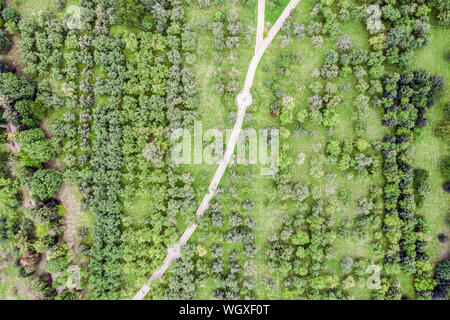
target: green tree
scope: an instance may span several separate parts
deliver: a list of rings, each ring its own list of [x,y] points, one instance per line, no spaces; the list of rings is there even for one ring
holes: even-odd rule
[[[18,141],[21,146],[26,154],[34,161],[40,163],[44,163],[53,160],[56,156],[56,152],[54,148],[49,140],[45,138],[43,131],[39,128],[34,128],[36,129],[32,129],[19,132]]]
[[[22,124],[23,124],[29,127],[35,127],[39,125],[40,120],[44,117],[46,109],[42,102],[37,100],[36,101],[28,100],[21,100],[16,103],[14,107],[19,114],[22,118]]]
[[[36,222],[40,224],[44,224],[57,220],[59,216],[57,208],[53,206],[48,206],[42,205],[44,206],[38,206],[32,207],[28,209],[28,213]]]
[[[445,260],[445,261],[438,263],[437,268],[436,274],[438,279],[444,281],[450,281],[450,260]]]
[[[14,8],[10,7],[4,9],[1,14],[3,19],[5,22],[9,22],[11,21],[17,23],[19,22],[20,18],[20,14],[18,10]]]
[[[11,40],[8,34],[5,30],[1,29],[0,30],[0,53],[4,54],[8,52],[11,48]]]
[[[27,99],[31,100],[34,96],[35,92],[35,86],[24,77],[25,76],[15,74],[10,72],[0,74],[0,96],[6,96],[10,98],[15,101],[23,99]]]
[[[118,9],[116,13],[116,18],[121,22],[129,26],[139,26],[141,22],[144,12],[144,7],[140,4],[138,0],[118,0]]]
[[[292,244],[297,245],[303,245],[309,243],[310,240],[307,232],[300,229],[291,237],[291,240]]]
[[[29,182],[30,190],[35,198],[43,201],[50,198],[55,196],[56,193],[59,189],[62,182],[62,177],[60,173],[56,170],[52,169],[42,169],[36,171],[32,177],[31,181]]]
[[[436,285],[436,281],[434,279],[427,277],[417,277],[414,282],[414,286],[417,292],[433,290]]]
[[[60,256],[62,257],[58,257],[47,260],[45,264],[45,268],[48,272],[53,273],[58,273],[66,271],[70,264],[66,256]]]

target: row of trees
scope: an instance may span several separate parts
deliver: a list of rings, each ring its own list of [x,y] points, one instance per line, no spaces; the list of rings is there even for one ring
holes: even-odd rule
[[[121,238],[121,232],[120,228],[123,206],[120,200],[122,188],[120,180],[123,163],[122,141],[123,135],[123,127],[121,121],[121,101],[125,79],[125,57],[121,51],[123,46],[120,36],[110,37],[99,35],[92,42],[95,64],[100,67],[107,76],[103,79],[98,79],[94,86],[94,93],[98,96],[107,96],[107,105],[101,104],[93,109],[93,117],[92,126],[95,137],[92,148],[92,158],[89,163],[92,173],[91,191],[88,201],[90,209],[94,216],[93,233],[93,245],[90,251],[90,262],[88,268],[91,297],[98,299],[118,299],[120,295],[121,282],[120,278],[121,272],[121,265],[120,260],[122,256],[120,248]]]
[[[419,298],[429,298],[436,282],[432,279],[432,267],[430,258],[425,251],[427,244],[422,235],[426,230],[426,224],[423,218],[416,213],[416,206],[420,204],[427,189],[427,172],[422,170],[414,170],[410,161],[411,145],[415,135],[421,132],[427,123],[425,116],[427,109],[434,105],[445,84],[443,78],[431,75],[424,71],[415,71],[401,74],[394,73],[386,76],[383,80],[383,105],[384,109],[383,124],[392,128],[392,133],[387,135],[383,140],[382,155],[384,159],[382,168],[387,183],[384,189],[385,211],[383,230],[389,243],[385,256],[385,264],[384,269],[388,277],[401,271],[415,275],[415,288]],[[398,291],[394,289],[386,292],[389,298],[394,298],[398,295]],[[415,197],[415,193],[418,193],[419,198]]]
[[[53,198],[60,187],[62,180],[61,174],[57,171],[52,169],[42,169],[43,164],[55,159],[56,152],[51,140],[46,137],[39,125],[46,112],[47,108],[39,98],[42,90],[22,75],[14,73],[14,69],[2,62],[2,71],[0,75],[0,95],[2,99],[2,115],[5,122],[9,124],[12,131],[19,130],[15,133],[20,151],[15,160],[19,160],[22,166],[16,171],[17,178],[21,180],[23,186],[28,186],[30,194],[36,203],[23,212],[18,210],[19,203],[18,185],[9,178],[3,177],[2,190],[2,219],[1,229],[2,239],[16,239],[18,273],[20,277],[29,278],[31,287],[35,296],[41,299],[55,298],[56,292],[51,286],[49,274],[43,274],[37,269],[43,252],[50,251],[47,262],[51,265],[53,258],[65,261],[58,270],[49,268],[49,272],[64,272],[71,259],[71,254],[62,240],[62,221],[58,211],[59,203]],[[46,232],[37,236],[35,225],[47,225]],[[2,168],[6,169],[7,164],[2,162]]]
[[[125,86],[125,95],[122,100],[123,144],[122,148],[124,157],[123,192],[121,199],[124,204],[124,212],[122,218],[122,224],[124,228],[121,247],[124,261],[123,269],[125,273],[136,275],[142,283],[161,265],[165,255],[165,248],[176,240],[177,233],[174,224],[175,217],[168,217],[168,180],[165,163],[165,156],[168,145],[164,132],[164,127],[167,123],[165,112],[167,85],[167,81],[170,71],[168,62],[165,56],[167,49],[167,37],[147,27],[145,31],[139,33],[127,32],[122,35],[122,41],[128,57],[126,61],[127,69],[127,76]],[[146,199],[145,214],[137,214],[138,209],[135,205],[137,198]]]

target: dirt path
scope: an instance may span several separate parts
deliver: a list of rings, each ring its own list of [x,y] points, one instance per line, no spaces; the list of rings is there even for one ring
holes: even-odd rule
[[[236,96],[236,104],[238,108],[237,118],[234,126],[223,158],[212,180],[208,189],[209,193],[205,195],[196,213],[196,217],[201,217],[208,208],[211,200],[234,152],[236,145],[242,126],[246,110],[252,103],[252,96],[250,92],[257,67],[264,53],[271,43],[283,24],[300,0],[291,0],[273,26],[269,31],[267,37],[263,39],[264,22],[265,0],[258,0],[258,8],[257,31],[255,49],[255,53],[250,63],[247,73],[243,90]],[[172,247],[167,249],[167,254],[165,259],[161,268],[154,273],[147,282],[134,297],[133,300],[142,300],[150,290],[149,284],[154,280],[160,278],[169,267],[170,262],[181,257],[180,249],[189,239],[197,227],[197,224],[193,223],[186,229],[179,242]]]
[[[63,218],[65,227],[63,234],[63,239],[73,251],[75,256],[79,253],[79,249],[78,245],[76,228],[81,212],[79,203],[75,197],[73,192],[74,184],[67,182],[62,182],[60,189],[56,194],[55,198],[60,201],[66,210],[66,214]]]

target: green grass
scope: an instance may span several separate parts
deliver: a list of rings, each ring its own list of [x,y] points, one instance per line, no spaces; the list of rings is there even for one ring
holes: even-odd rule
[[[11,251],[14,244],[10,243],[0,245],[0,300],[25,300],[29,299],[29,298],[26,292],[26,282],[18,277],[17,270],[13,262],[7,263],[3,260],[6,253]],[[12,287],[17,288],[17,294],[13,294]]]
[[[273,25],[281,14],[286,6],[289,2],[291,0],[267,0],[266,2],[265,15],[265,21],[269,22]]]

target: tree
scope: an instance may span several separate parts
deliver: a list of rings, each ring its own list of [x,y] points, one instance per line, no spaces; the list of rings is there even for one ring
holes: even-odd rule
[[[314,36],[310,39],[312,46],[316,49],[320,49],[322,47],[323,43],[323,37],[321,36]]]
[[[353,258],[349,257],[344,257],[341,261],[341,269],[344,274],[350,274],[353,268],[354,262]]]
[[[10,72],[0,74],[0,96],[6,96],[10,98],[15,101],[19,100],[24,99],[32,100],[34,96],[35,92],[35,86],[30,82],[23,76],[14,74]]]
[[[335,78],[339,75],[339,67],[335,64],[324,64],[320,69],[320,73],[322,77],[326,80],[331,80]]]
[[[305,27],[303,24],[299,24],[296,22],[294,22],[292,26],[292,30],[297,40],[303,39],[305,36]]]
[[[350,50],[352,47],[352,45],[350,37],[346,34],[345,34],[341,37],[340,37],[336,45],[336,49],[337,48],[339,52],[344,52]]]
[[[16,208],[19,206],[20,202],[19,197],[18,188],[17,184],[12,182],[11,179],[0,178],[0,210],[3,216],[13,216]]]
[[[326,149],[327,154],[331,155],[333,157],[337,157],[340,155],[341,151],[340,143],[338,140],[334,139],[333,139],[328,142]]]
[[[309,243],[310,239],[308,234],[307,232],[300,229],[298,229],[295,234],[291,237],[291,240],[292,244],[297,245],[303,245]]]
[[[16,70],[15,70],[14,66],[10,65],[8,62],[1,60],[0,63],[0,74],[8,72],[15,73]]]
[[[450,178],[450,156],[446,156],[441,162],[440,167],[442,174],[443,175],[445,179],[449,180]]]
[[[310,194],[310,193],[309,189],[307,185],[300,183],[296,183],[298,184],[294,185],[293,190],[292,199],[296,201],[301,202],[305,200]]]
[[[89,231],[87,227],[83,226],[84,227],[80,227],[77,231],[77,235],[80,241],[81,241],[87,238],[87,237],[89,233]]]
[[[324,126],[328,127],[332,127],[336,126],[339,122],[339,115],[336,110],[336,108],[326,108],[323,112],[323,117],[322,122]]]
[[[53,0],[54,7],[58,10],[61,10],[65,8],[66,6],[66,4],[67,0]]]
[[[367,29],[370,33],[371,34],[376,34],[384,30],[384,26],[381,20],[382,14],[381,8],[377,4],[375,5],[371,5],[366,8],[367,18],[366,23]]]
[[[229,217],[229,222],[231,226],[236,227],[241,225],[242,223],[242,219],[240,213],[236,212],[230,212]]]
[[[211,5],[211,1],[209,0],[198,0],[199,7],[203,9],[209,8]]]
[[[30,190],[33,196],[34,197],[42,201],[46,200],[55,196],[56,193],[59,189],[62,182],[62,177],[60,173],[56,170],[52,169],[40,169],[35,172],[32,177],[30,183],[29,181]]]
[[[437,278],[442,281],[450,281],[450,260],[447,259],[437,264],[436,273]]]
[[[321,34],[322,30],[322,23],[321,23],[317,21],[312,21],[308,24],[307,28],[307,32],[310,37],[318,36]]]
[[[416,277],[414,282],[414,286],[416,290],[416,291],[420,292],[425,291],[429,291],[433,290],[436,285],[436,281],[434,279],[427,277]]]
[[[339,59],[339,55],[335,50],[331,49],[325,53],[325,59],[324,63],[328,65],[332,65],[337,63]]]
[[[246,199],[242,204],[242,205],[245,210],[250,211],[252,210],[254,206],[254,202],[250,199]]]
[[[14,109],[19,113],[22,118],[21,123],[29,127],[36,127],[39,125],[40,121],[45,115],[46,109],[42,102],[37,100],[36,101],[28,100],[22,100],[15,103]]]
[[[11,48],[11,42],[10,38],[8,34],[5,30],[1,29],[0,30],[0,53],[4,54],[8,52]]]
[[[210,250],[212,257],[217,258],[221,257],[223,255],[224,251],[223,247],[220,246],[216,244],[212,244],[214,245],[211,245]]]
[[[339,197],[343,203],[347,204],[352,198],[352,192],[350,188],[346,186],[343,186],[339,192]]]
[[[211,269],[213,273],[221,273],[224,269],[224,265],[223,261],[219,258],[217,258],[213,263],[212,267]]]
[[[56,152],[49,140],[45,138],[43,131],[39,128],[34,128],[36,129],[32,129],[19,132],[18,139],[19,144],[21,145],[25,153],[34,161],[38,163],[44,163],[53,160],[56,156]]]
[[[8,7],[3,10],[1,14],[4,21],[6,22],[10,22],[19,23],[20,18],[20,14],[18,10],[14,8],[10,7]]]
[[[160,146],[157,142],[153,142],[148,144],[142,152],[142,154],[146,160],[147,160],[152,163],[155,167],[159,167],[162,164],[164,153]]]
[[[47,285],[48,284],[50,275],[49,274],[46,274],[42,275],[34,275],[31,277],[30,284],[30,288],[32,289],[33,295],[34,295],[40,299],[53,299],[56,294],[56,290]]]
[[[58,257],[47,260],[45,264],[45,269],[49,272],[53,274],[60,273],[66,271],[70,264],[66,256],[60,256],[62,257]]]
[[[35,206],[30,208],[27,212],[37,223],[42,224],[46,224],[50,222],[52,222],[58,219],[59,217],[58,211],[56,207],[54,206],[40,205],[42,206]]]
[[[138,0],[119,0],[117,5],[118,9],[116,12],[116,18],[122,23],[132,27],[136,27],[140,25],[141,20],[145,12],[144,7],[140,4]]]

